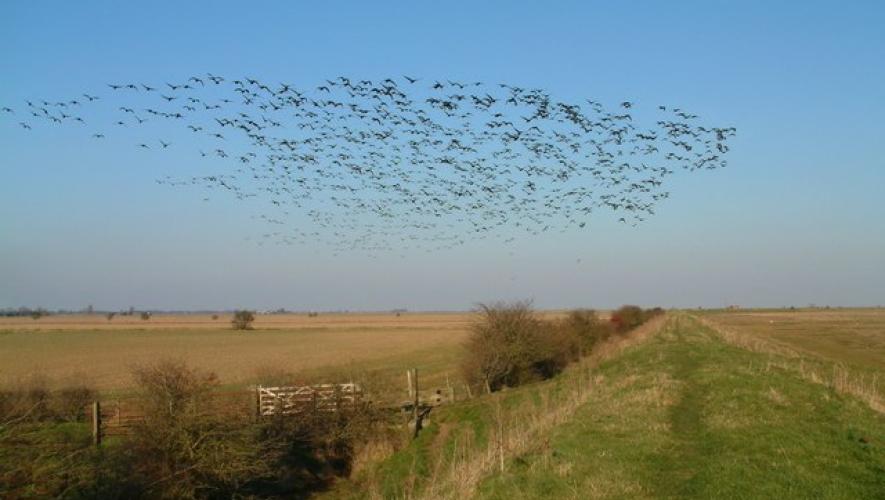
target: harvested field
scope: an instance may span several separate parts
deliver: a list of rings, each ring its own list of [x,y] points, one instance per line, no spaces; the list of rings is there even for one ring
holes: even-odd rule
[[[169,357],[183,359],[191,366],[216,372],[222,383],[230,387],[242,386],[270,377],[292,374],[303,377],[339,377],[369,371],[405,390],[404,371],[411,367],[418,367],[426,384],[456,383],[458,378],[458,357],[473,315],[462,313],[348,313],[323,314],[313,317],[303,314],[257,315],[253,331],[230,330],[230,314],[222,314],[215,320],[208,314],[155,315],[149,320],[142,320],[137,316],[118,316],[109,322],[103,315],[56,315],[34,320],[30,318],[0,318],[0,381],[14,382],[35,376],[46,377],[51,384],[64,384],[73,380],[84,381],[102,391],[126,390],[131,384],[130,367]],[[563,313],[553,311],[542,314],[546,317],[557,317]]]
[[[759,336],[767,340],[776,342],[798,351],[832,361],[869,369],[885,370],[885,309],[877,308],[859,309],[825,309],[738,311],[722,311],[708,312],[704,316],[727,328]]]

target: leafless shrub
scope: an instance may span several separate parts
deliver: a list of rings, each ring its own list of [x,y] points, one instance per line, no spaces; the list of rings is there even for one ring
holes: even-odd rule
[[[478,311],[479,317],[473,324],[466,348],[467,356],[462,365],[465,378],[474,386],[483,387],[489,391],[494,391],[506,386],[514,386],[526,381],[531,373],[529,368],[535,364],[541,344],[542,326],[527,302],[518,302],[509,304],[502,303],[490,305],[481,304]]]
[[[349,474],[357,462],[393,452],[399,436],[388,412],[366,400],[354,405],[340,405],[337,412],[308,411],[302,414],[256,418],[253,413],[227,407],[230,399],[219,394],[217,376],[194,368],[180,361],[166,360],[133,369],[133,374],[139,390],[140,413],[145,419],[123,440],[97,449],[79,432],[75,441],[60,443],[45,415],[76,419],[83,403],[95,398],[91,389],[74,385],[52,393],[43,378],[16,383],[11,390],[0,391],[0,447],[15,449],[19,462],[0,463],[0,491],[13,492],[12,497],[139,498],[208,498],[303,497],[328,485],[335,477]],[[293,377],[283,371],[267,372],[264,377]]]
[[[86,385],[77,384],[69,386],[63,387],[54,393],[51,402],[51,412],[57,418],[68,421],[79,421],[83,419],[86,407],[97,398],[97,392],[92,388]]]
[[[96,392],[86,384],[78,383],[65,386],[57,390],[50,390],[50,382],[44,377],[35,376],[29,379],[6,384],[4,388],[0,389],[0,426],[21,423],[68,421],[82,420],[86,406],[95,399]]]
[[[564,321],[565,327],[571,329],[578,338],[581,344],[582,352],[585,355],[591,352],[594,346],[607,339],[613,334],[613,326],[610,322],[600,319],[595,311],[588,309],[578,309],[570,312]]]
[[[48,381],[43,377],[35,376],[28,379],[8,383],[0,392],[0,428],[22,422],[43,420],[51,416],[50,405],[51,395],[48,385]]]
[[[622,306],[612,313],[610,321],[614,326],[617,333],[620,333],[628,331],[640,325],[644,320],[643,310],[640,307],[632,305],[625,305]]]
[[[234,312],[231,322],[234,330],[248,330],[252,328],[251,326],[255,319],[255,314],[253,311],[245,310],[239,310]]]
[[[580,359],[584,351],[582,340],[577,331],[564,321],[544,322],[543,327],[544,334],[541,345],[542,350],[538,353],[539,359],[536,363],[536,370],[545,378],[551,377],[562,371],[566,366]]]
[[[462,363],[462,370],[465,377],[472,385],[494,391],[506,386],[514,386],[536,377],[536,367],[541,359],[538,354],[542,352],[544,327],[531,308],[530,303],[525,301],[512,303],[480,304],[478,311],[478,317],[471,327],[471,334],[467,341],[465,348],[467,354]]]
[[[168,359],[149,365],[141,366],[133,368],[133,375],[136,383],[139,387],[146,414],[156,420],[173,420],[182,416],[188,412],[195,412],[198,408],[199,403],[203,402],[210,390],[218,384],[217,376],[213,373],[206,373],[190,368],[182,361]]]
[[[462,373],[472,386],[494,391],[506,386],[515,386],[530,381],[548,378],[560,372],[569,364],[590,352],[594,347],[614,334],[622,334],[637,327],[654,315],[658,314],[657,310],[645,311],[636,306],[625,306],[617,310],[609,322],[601,321],[593,311],[587,310],[572,311],[565,319],[557,321],[543,321],[535,315],[527,301],[479,306],[477,319],[471,327],[472,331],[465,347],[466,355],[462,363]]]
[[[658,315],[663,314],[664,310],[658,307],[651,309],[644,310],[638,306],[632,305],[624,305],[612,313],[611,322],[617,333],[622,333],[633,329],[639,326],[651,318]]]
[[[144,423],[136,427],[126,446],[133,481],[151,496],[174,498],[188,498],[210,496],[219,492],[234,492],[252,476],[268,473],[263,462],[257,459],[245,417],[239,421],[233,416],[214,410],[210,393],[219,384],[215,374],[192,369],[181,361],[165,360],[151,365],[138,367],[132,371],[140,389],[145,417]]]

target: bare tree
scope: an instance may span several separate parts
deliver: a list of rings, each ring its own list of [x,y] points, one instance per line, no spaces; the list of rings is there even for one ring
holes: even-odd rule
[[[231,321],[233,329],[238,330],[247,330],[252,329],[252,323],[255,319],[255,315],[254,311],[244,310],[238,310],[234,312],[233,317]]]

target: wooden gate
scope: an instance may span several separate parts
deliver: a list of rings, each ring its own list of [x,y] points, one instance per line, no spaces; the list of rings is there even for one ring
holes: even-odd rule
[[[345,384],[324,384],[308,386],[268,387],[258,386],[258,414],[262,416],[277,415],[292,415],[310,411],[327,412],[334,412],[355,407],[362,400],[362,390],[357,384],[349,383]]]

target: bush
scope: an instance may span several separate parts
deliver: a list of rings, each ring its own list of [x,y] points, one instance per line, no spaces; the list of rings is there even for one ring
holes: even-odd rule
[[[466,380],[475,387],[495,391],[507,386],[516,386],[529,381],[551,377],[562,371],[567,365],[590,353],[595,346],[615,334],[622,334],[640,325],[652,316],[664,313],[660,308],[645,311],[636,306],[623,306],[613,313],[609,321],[602,321],[593,310],[581,309],[570,312],[566,318],[558,321],[543,321],[535,315],[527,301],[479,306],[477,319],[471,327],[471,334],[465,346],[466,355],[462,362],[461,368]]]
[[[478,312],[480,317],[471,325],[471,334],[466,344],[467,357],[462,367],[466,379],[475,385],[484,386],[490,391],[497,390],[506,385],[515,385],[518,381],[520,369],[531,364],[534,344],[537,337],[537,322],[527,303],[500,304],[493,305],[480,304]]]
[[[136,369],[134,373],[145,405],[146,422],[138,426],[113,462],[109,459],[105,466],[123,461],[126,470],[125,479],[115,490],[127,489],[147,498],[209,498],[302,497],[307,492],[323,488],[335,477],[349,474],[355,447],[390,430],[383,412],[367,403],[354,408],[333,413],[307,412],[296,417],[279,415],[263,418],[256,423],[253,415],[232,411],[213,392],[219,384],[214,374],[193,369],[179,361],[164,361],[156,364]]]
[[[580,342],[582,355],[589,354],[596,345],[610,337],[613,333],[614,327],[610,322],[602,321],[594,310],[586,309],[578,309],[570,312],[564,322],[567,328],[571,329]]]
[[[655,308],[644,310],[644,321],[647,321],[657,316],[665,314],[665,310],[660,307],[655,307]]]
[[[218,385],[216,374],[193,369],[179,361],[166,360],[155,364],[136,368],[133,372],[138,387],[145,417],[144,422],[136,426],[124,449],[130,478],[128,482],[152,497],[175,498],[189,498],[211,496],[213,491],[234,491],[251,477],[269,473],[254,451],[253,433],[249,432],[247,417],[232,415],[215,406],[211,393]]]
[[[27,380],[16,382],[0,392],[0,428],[10,422],[35,421],[44,420],[52,416],[50,409],[51,394],[48,388],[48,382],[44,377],[35,376]]]
[[[63,387],[58,390],[49,390],[49,380],[39,376],[26,380],[17,382],[0,391],[0,427],[9,422],[42,422],[77,421],[82,420],[87,405],[95,400],[96,392],[91,388],[82,384]]]
[[[580,356],[581,350],[580,341],[571,330],[558,323],[546,322],[537,318],[528,302],[514,302],[509,304],[479,305],[478,318],[471,327],[471,333],[466,346],[467,356],[462,364],[461,369],[470,384],[493,391],[506,387],[513,387],[527,382],[551,377]]]
[[[233,317],[231,321],[233,329],[238,330],[247,330],[252,329],[252,323],[255,318],[255,314],[253,311],[245,310],[239,310],[235,311]]]
[[[309,411],[297,416],[271,416],[255,421],[253,394],[242,394],[243,400],[216,393],[219,384],[215,374],[194,369],[179,361],[163,361],[133,369],[144,421],[131,428],[128,438],[108,440],[100,449],[92,446],[88,425],[54,422],[37,414],[72,415],[94,398],[92,389],[76,386],[50,393],[45,379],[22,380],[9,390],[0,391],[0,455],[7,459],[0,462],[0,498],[308,498],[310,493],[326,488],[335,478],[349,474],[359,454],[383,441],[398,441],[400,436],[395,427],[396,415],[366,402],[336,413]]]
[[[567,323],[563,321],[549,322],[540,322],[541,334],[538,345],[538,350],[535,361],[532,366],[534,373],[542,378],[549,378],[559,373],[569,364],[579,359],[584,351],[581,339],[575,330]]]
[[[137,367],[133,369],[133,377],[140,390],[145,412],[153,418],[174,419],[195,408],[208,393],[217,383],[217,376],[213,373],[203,373],[188,367],[183,361],[164,360],[151,365]]]
[[[633,305],[624,305],[612,313],[610,321],[617,333],[623,333],[637,327],[645,321],[646,315],[640,307]]]
[[[140,318],[145,321],[150,320],[151,316],[151,313],[149,312],[143,312],[140,314]]]
[[[58,418],[68,421],[81,421],[84,417],[86,407],[97,399],[97,392],[90,387],[83,385],[76,385],[65,387],[56,392],[51,402],[52,413]]]

